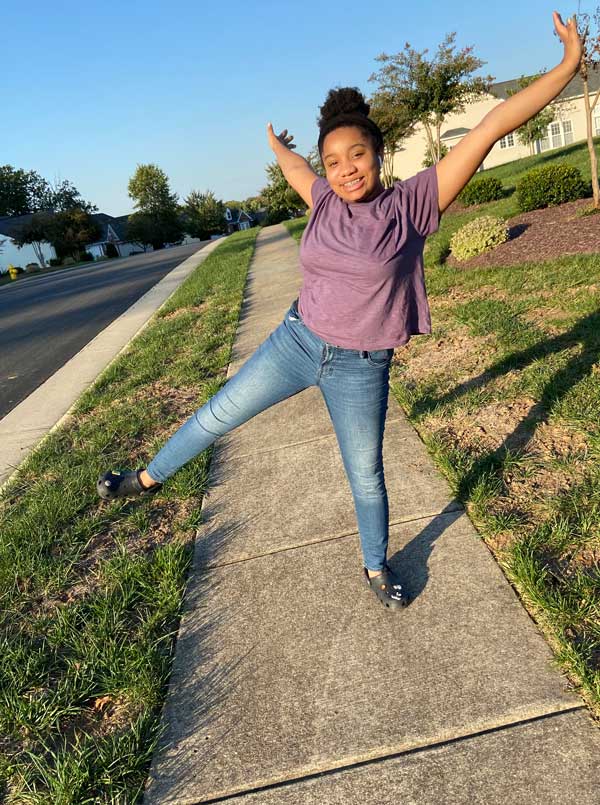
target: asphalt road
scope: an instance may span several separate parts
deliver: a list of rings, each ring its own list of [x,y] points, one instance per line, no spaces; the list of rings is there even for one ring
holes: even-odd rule
[[[64,364],[94,337],[177,265],[203,246],[207,242],[176,247],[140,255],[22,279],[0,288],[0,418],[2,418]]]

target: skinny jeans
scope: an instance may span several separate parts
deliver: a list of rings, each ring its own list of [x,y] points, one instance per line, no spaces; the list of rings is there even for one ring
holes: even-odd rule
[[[342,348],[325,342],[304,324],[295,299],[281,323],[219,391],[191,416],[165,444],[146,469],[154,480],[164,482],[182,466],[208,447],[217,439],[271,406],[312,386],[317,386],[321,391],[333,425],[353,497],[365,568],[381,570],[386,562],[389,522],[389,510],[382,458],[383,437],[388,403],[389,370],[393,349],[364,351]]]

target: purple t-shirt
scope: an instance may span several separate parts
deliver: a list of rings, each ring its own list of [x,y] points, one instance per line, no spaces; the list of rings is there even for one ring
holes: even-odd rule
[[[347,203],[334,193],[326,179],[318,178],[312,185],[313,209],[301,241],[300,256],[303,283],[299,298],[299,310],[307,326],[327,343],[344,348],[370,351],[404,345],[413,334],[426,334],[432,331],[425,287],[422,256],[425,238],[439,228],[438,185],[435,165],[384,191],[371,202]]]

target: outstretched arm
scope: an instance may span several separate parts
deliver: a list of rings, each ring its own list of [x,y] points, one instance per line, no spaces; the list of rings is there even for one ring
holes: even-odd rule
[[[291,143],[293,136],[289,135],[286,128],[279,136],[275,135],[271,122],[267,127],[269,144],[274,152],[285,178],[294,190],[299,194],[309,207],[312,207],[312,196],[311,191],[312,185],[318,177],[306,160],[298,154],[293,153],[292,149],[296,147]]]
[[[524,124],[552,101],[572,79],[579,69],[582,53],[582,46],[578,35],[575,17],[569,19],[566,26],[557,12],[553,12],[555,28],[565,48],[563,60],[558,66],[490,111],[476,127],[469,132],[436,166],[439,195],[440,214],[448,207],[472,177],[495,143],[504,136]]]

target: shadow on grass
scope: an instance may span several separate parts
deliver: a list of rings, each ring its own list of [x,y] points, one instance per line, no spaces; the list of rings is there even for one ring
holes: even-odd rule
[[[570,360],[545,383],[539,399],[497,449],[487,454],[474,463],[460,481],[457,493],[461,502],[468,500],[473,490],[484,474],[500,470],[508,453],[520,450],[532,439],[538,426],[546,422],[552,412],[574,386],[590,375],[600,355],[600,310],[579,320],[573,328],[563,334],[537,344],[525,350],[511,353],[480,375],[456,387],[445,395],[426,398],[414,406],[410,414],[419,416],[433,412],[437,407],[454,402],[473,390],[482,388],[492,380],[514,369],[523,369],[535,362],[576,346],[581,346],[581,353]]]

